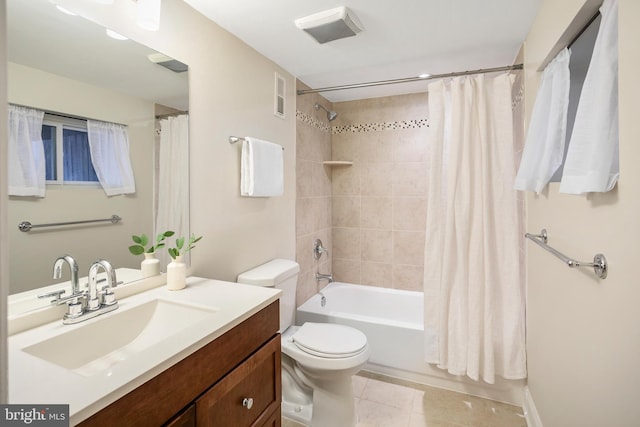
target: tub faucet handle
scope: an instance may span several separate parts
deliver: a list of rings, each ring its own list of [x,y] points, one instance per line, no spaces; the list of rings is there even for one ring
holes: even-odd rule
[[[321,240],[320,239],[316,239],[314,243],[314,257],[317,261],[318,260],[320,259],[323,253],[326,253],[328,256],[328,251],[323,245]]]

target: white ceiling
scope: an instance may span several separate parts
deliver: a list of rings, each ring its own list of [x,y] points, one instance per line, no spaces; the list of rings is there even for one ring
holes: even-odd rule
[[[90,84],[96,86],[103,87],[180,110],[188,110],[188,73],[175,73],[151,62],[146,58],[157,51],[130,40],[120,41],[107,37],[103,27],[79,16],[71,16],[61,13],[50,0],[9,0],[7,4],[8,42],[8,61],[17,63]]]
[[[512,64],[531,26],[542,0],[262,0],[184,0],[191,6],[284,68],[310,87],[314,88],[417,76],[422,73],[438,74],[503,66]],[[296,19],[339,6],[348,6],[359,18],[365,29],[356,36],[321,44],[294,25]],[[373,88],[325,92],[324,96],[332,102],[424,91],[426,82],[381,86]]]

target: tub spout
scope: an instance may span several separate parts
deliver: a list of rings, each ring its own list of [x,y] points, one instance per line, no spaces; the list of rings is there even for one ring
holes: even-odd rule
[[[333,279],[332,274],[326,274],[316,273],[316,277],[315,275],[317,281],[324,280],[328,280],[328,283],[332,283],[333,281]]]

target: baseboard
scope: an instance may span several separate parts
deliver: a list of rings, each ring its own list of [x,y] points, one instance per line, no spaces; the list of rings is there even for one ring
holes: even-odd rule
[[[529,386],[524,386],[524,399],[523,410],[526,422],[528,427],[543,427],[541,420],[538,413],[532,396],[528,387]]]

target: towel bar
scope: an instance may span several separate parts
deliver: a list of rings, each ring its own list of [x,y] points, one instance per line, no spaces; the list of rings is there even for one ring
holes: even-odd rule
[[[245,138],[233,136],[230,136],[228,140],[230,144],[234,144],[241,141],[245,141]]]
[[[245,141],[248,139],[243,137],[229,136],[228,141],[230,144],[234,144],[241,141]],[[284,147],[282,147],[283,152],[284,151]]]
[[[84,220],[64,222],[55,223],[39,224],[33,224],[28,221],[23,221],[18,224],[20,231],[27,232],[34,228],[48,227],[59,226],[71,225],[92,223],[99,222],[110,222],[115,225],[123,219],[119,216],[114,214],[110,218],[102,219],[88,220]]]
[[[558,258],[562,260],[565,264],[571,268],[582,267],[593,267],[595,273],[599,278],[604,279],[607,277],[608,267],[607,261],[604,254],[599,253],[594,256],[593,262],[582,262],[571,258],[563,254],[547,244],[548,237],[546,229],[542,229],[540,234],[536,235],[528,233],[525,234],[525,237],[531,240],[538,245]]]

